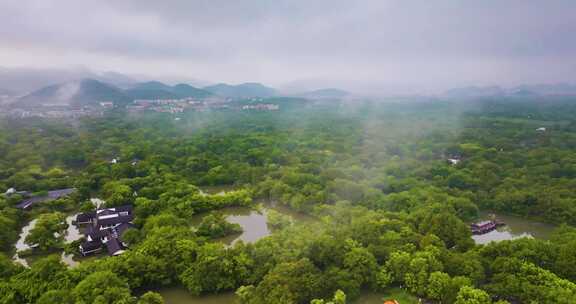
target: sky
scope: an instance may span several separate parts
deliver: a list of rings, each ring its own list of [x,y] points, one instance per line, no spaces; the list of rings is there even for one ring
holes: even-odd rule
[[[91,0],[0,0],[0,66],[11,68],[84,68],[96,71],[111,71],[135,75],[146,75],[160,79],[186,79],[203,83],[224,83],[259,82],[280,88],[296,90],[313,87],[337,87],[357,92],[378,93],[423,93],[470,85],[514,85],[524,83],[570,82],[576,78],[576,0],[487,0],[478,1],[448,0],[233,0]]]

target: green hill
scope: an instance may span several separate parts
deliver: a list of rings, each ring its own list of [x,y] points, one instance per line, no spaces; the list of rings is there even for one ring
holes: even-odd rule
[[[271,97],[277,94],[273,88],[267,87],[259,83],[246,83],[238,85],[230,85],[221,83],[219,84],[210,86],[203,88],[206,90],[216,95],[227,97],[239,98],[250,97]]]
[[[80,106],[96,105],[100,102],[105,101],[112,101],[119,104],[126,104],[133,100],[120,89],[114,86],[92,79],[82,79],[84,80],[70,82],[46,87],[33,92],[17,100],[16,105],[24,107],[31,107],[45,105]]]
[[[174,86],[170,86],[157,81],[149,81],[151,82],[140,83],[124,92],[133,99],[174,99],[191,97],[196,98],[203,98],[213,95],[210,92],[196,88],[187,84],[179,84]]]

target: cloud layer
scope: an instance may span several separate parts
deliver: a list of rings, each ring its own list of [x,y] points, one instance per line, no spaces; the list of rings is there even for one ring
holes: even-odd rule
[[[7,0],[0,3],[0,66],[58,67],[83,65],[96,70],[109,70],[163,76],[168,75],[227,82],[258,81],[273,85],[297,87],[325,85],[338,86],[354,90],[420,92],[467,84],[514,84],[524,82],[568,81],[576,77],[576,41],[570,36],[576,29],[576,19],[572,17],[576,7],[574,1],[498,0],[472,1],[361,0],[357,1],[329,0],[304,1],[300,0],[190,0],[157,1],[153,0],[95,1],[71,0]]]

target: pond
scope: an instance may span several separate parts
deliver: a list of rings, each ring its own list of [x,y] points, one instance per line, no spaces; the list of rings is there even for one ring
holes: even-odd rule
[[[300,223],[314,221],[314,217],[302,213],[296,212],[284,206],[277,204],[266,204],[265,206],[256,210],[245,207],[230,207],[217,211],[225,215],[228,222],[239,224],[243,229],[242,233],[227,236],[218,240],[228,245],[230,245],[239,240],[246,242],[254,242],[271,234],[271,230],[267,224],[267,211],[272,209],[282,214],[292,217],[295,223]],[[191,222],[196,225],[199,224],[206,213],[198,216]]]
[[[35,225],[37,220],[35,219],[31,221],[27,224],[27,225],[23,227],[18,240],[15,246],[16,248],[16,252],[14,256],[13,255],[13,260],[27,267],[29,266],[27,261],[24,259],[19,257],[18,252],[26,250],[31,248],[25,242],[25,238],[29,235],[30,231]]]
[[[191,295],[185,288],[177,287],[172,288],[167,288],[157,291],[163,298],[166,304],[233,304],[237,303],[237,298],[233,292],[228,292],[214,295],[196,296]],[[398,292],[395,288],[392,292],[386,294],[370,292],[363,292],[358,299],[351,302],[353,304],[379,304],[383,303],[383,299],[393,298],[398,300],[402,303],[410,304],[417,303],[416,298],[402,291]]]
[[[194,296],[190,294],[187,290],[183,288],[168,288],[156,291],[161,294],[164,300],[165,304],[231,304],[236,303],[235,301],[236,297],[235,297],[234,293],[230,292],[213,295],[199,296]]]
[[[30,249],[30,247],[25,243],[25,239],[29,234],[31,229],[33,229],[38,219],[34,219],[27,224],[23,227],[18,240],[15,246],[17,251],[13,257],[13,260],[27,267],[29,266],[29,260],[32,260],[45,255],[35,255],[28,258],[21,258],[17,253],[23,251]],[[68,225],[64,238],[66,243],[69,243],[79,239],[83,236],[77,226],[71,224],[74,219],[75,219],[77,214],[74,214],[67,216],[66,221]],[[61,256],[63,262],[71,267],[77,266],[78,262],[74,260],[72,255],[68,255],[62,252]]]
[[[492,219],[491,214],[494,214],[496,220],[504,222],[506,225],[499,228],[488,233],[480,235],[474,235],[472,237],[477,244],[486,244],[495,241],[511,240],[524,237],[544,239],[548,239],[555,228],[554,225],[539,222],[515,216],[499,214],[497,213],[481,212],[479,220],[487,220]]]
[[[403,304],[413,304],[420,303],[417,297],[407,292],[406,290],[395,287],[396,288],[388,288],[383,292],[379,292],[363,291],[358,298],[349,303],[356,304],[382,304],[386,300],[394,299]]]
[[[217,194],[223,194],[230,191],[239,190],[236,186],[232,185],[220,185],[218,186],[203,186],[200,190],[201,193],[206,194],[212,194],[210,195]]]

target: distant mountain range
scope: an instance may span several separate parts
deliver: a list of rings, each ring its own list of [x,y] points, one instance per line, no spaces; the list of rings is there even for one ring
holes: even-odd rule
[[[307,92],[297,95],[299,96],[307,98],[318,99],[338,99],[347,97],[351,95],[353,95],[352,94],[346,91],[334,88],[327,88],[323,89],[320,89]]]
[[[118,104],[126,104],[136,99],[175,99],[191,97],[196,98],[203,98],[215,96],[239,98],[254,97],[270,97],[275,95],[275,90],[258,83],[249,83],[237,85],[220,84],[200,89],[187,84],[179,84],[172,86],[156,81],[137,83],[125,89],[94,79],[81,79],[83,80],[66,82],[61,84],[48,86],[32,92],[16,100],[11,104],[23,107],[32,107],[42,105],[67,105],[76,106],[95,105],[103,101],[112,101]]]
[[[446,91],[444,95],[448,97],[463,98],[488,97],[509,96],[543,96],[558,95],[556,96],[565,95],[576,95],[576,85],[561,83],[559,84],[546,84],[524,85],[509,88],[505,88],[498,86],[474,86],[461,88],[457,88]]]
[[[27,94],[37,89],[56,84],[77,81],[83,79],[92,79],[104,82],[121,88],[125,88],[133,85],[138,82],[130,76],[115,72],[94,72],[85,67],[69,68],[34,68],[4,67],[0,66],[0,87],[14,92],[19,95]]]
[[[212,93],[219,96],[226,97],[238,98],[255,97],[271,97],[277,94],[275,89],[265,86],[259,83],[247,83],[236,85],[232,85],[222,83],[214,85],[205,87],[203,89]]]
[[[97,104],[102,101],[113,101],[117,103],[124,104],[129,103],[132,99],[124,93],[121,89],[94,79],[84,79],[77,81],[73,81],[62,84],[49,86],[35,91],[18,99],[15,104],[19,106],[30,107],[44,105],[58,105],[65,106],[70,105],[74,106],[93,105]]]
[[[151,82],[140,83],[131,88],[126,90],[125,93],[133,99],[174,99],[190,97],[199,98],[205,98],[213,95],[211,92],[191,86],[187,84],[178,84],[173,87],[157,81],[149,81]]]
[[[209,92],[186,84],[179,84],[174,86],[170,86],[156,81],[151,82],[139,83],[128,89],[123,90],[113,85],[109,84],[93,79],[81,79],[83,80],[67,82],[62,84],[48,86],[26,95],[16,100],[13,105],[24,107],[32,107],[42,105],[80,106],[95,105],[103,101],[112,101],[120,105],[127,104],[136,99],[175,99],[188,97],[203,98],[213,95]]]

